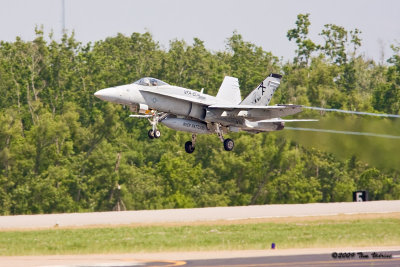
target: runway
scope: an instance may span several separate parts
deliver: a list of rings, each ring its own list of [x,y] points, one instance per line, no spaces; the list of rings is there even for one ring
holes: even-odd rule
[[[379,247],[304,249],[277,249],[234,251],[167,252],[163,253],[150,253],[87,255],[60,255],[38,256],[0,256],[0,266],[12,266],[16,267],[35,266],[69,267],[96,266],[233,266],[364,266],[400,266],[400,245],[395,247]],[[61,214],[8,216],[0,216],[0,229],[4,231],[15,229],[26,229],[53,228],[54,226],[67,227],[99,225],[103,226],[112,225],[145,224],[188,223],[222,221],[233,221],[251,219],[283,218],[285,220],[289,220],[294,217],[308,217],[312,220],[313,216],[327,216],[361,214],[361,216],[376,216],[373,214],[382,214],[400,212],[400,200],[391,201],[298,204],[284,205],[268,205],[237,207],[226,207],[191,209],[158,210]],[[333,252],[342,253],[355,253],[346,258],[332,257]],[[373,258],[372,252],[381,253],[382,257]],[[360,257],[361,253],[369,257]]]
[[[355,257],[342,259],[333,258],[331,254],[323,254],[286,256],[264,257],[240,258],[227,259],[201,260],[187,261],[184,266],[211,266],[234,266],[238,267],[253,266],[361,266],[396,266],[400,266],[400,251],[390,251],[388,252],[373,252],[377,258],[373,258],[372,253],[366,252],[357,252],[361,254],[355,253]],[[379,254],[381,258],[378,257]]]
[[[234,266],[238,267],[251,266],[347,266],[400,266],[400,247],[388,247],[382,250],[370,248],[350,249],[305,249],[242,251],[202,252],[150,253],[113,255],[94,255],[38,256],[4,257],[0,257],[0,266],[9,266],[20,267],[24,266],[47,267],[105,267],[152,266],[208,266],[212,267],[219,266]]]
[[[393,212],[400,212],[400,200],[393,200],[391,201],[351,202],[333,203],[290,204],[281,205],[277,204],[271,205],[244,206],[238,207],[220,207],[189,209],[176,209],[154,210],[107,212],[80,213],[58,214],[32,215],[0,216],[0,229],[4,230],[9,229],[22,229],[62,227],[88,226],[95,225],[117,225],[140,224],[187,223],[226,220],[238,220],[289,217],[324,216],[330,216],[344,214],[392,213]]]

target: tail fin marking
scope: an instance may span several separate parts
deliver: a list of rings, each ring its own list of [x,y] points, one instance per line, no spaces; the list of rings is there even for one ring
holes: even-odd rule
[[[269,104],[271,100],[274,93],[280,84],[280,81],[282,76],[281,75],[272,73],[253,90],[240,104],[241,105],[250,105],[265,106]]]

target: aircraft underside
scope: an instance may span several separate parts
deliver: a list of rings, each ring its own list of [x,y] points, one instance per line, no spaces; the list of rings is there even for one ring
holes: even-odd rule
[[[241,130],[252,133],[282,130],[284,127],[284,122],[278,122],[264,123],[263,128],[257,128],[255,123],[242,119],[234,121],[226,118],[222,118],[206,121],[199,120],[195,118],[187,117],[181,117],[165,113],[159,114],[154,111],[149,121],[153,128],[148,131],[148,137],[152,139],[161,137],[161,133],[157,127],[158,123],[162,123],[169,128],[180,131],[192,133],[192,139],[185,143],[185,151],[188,153],[193,153],[195,149],[197,134],[216,134],[223,144],[224,149],[227,151],[233,150],[234,146],[234,141],[229,138],[225,139],[223,135],[229,132],[237,132]]]

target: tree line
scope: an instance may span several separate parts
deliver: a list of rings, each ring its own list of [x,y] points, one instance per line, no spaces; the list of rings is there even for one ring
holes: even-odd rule
[[[215,95],[225,75],[238,77],[243,97],[271,72],[283,73],[283,80],[273,99],[273,103],[291,103],[352,110],[399,114],[400,104],[400,46],[392,45],[393,54],[385,65],[358,54],[357,50],[361,45],[361,30],[347,30],[340,26],[328,24],[320,31],[325,43],[316,45],[308,36],[309,14],[299,14],[294,28],[287,31],[288,41],[295,41],[297,46],[295,58],[288,63],[246,40],[236,31],[226,40],[226,50],[213,52],[206,49],[203,41],[195,37],[191,45],[181,40],[172,40],[168,49],[162,49],[149,33],[132,33],[129,37],[121,34],[92,43],[83,44],[76,40],[73,34],[65,34],[59,42],[47,36],[37,27],[34,41],[24,41],[18,36],[14,42],[0,42],[0,214],[23,214],[114,210],[119,209],[148,209],[288,203],[351,201],[353,190],[367,189],[372,200],[400,199],[400,169],[374,166],[354,155],[344,159],[321,149],[306,147],[287,136],[273,133],[262,134],[232,133],[236,148],[231,152],[223,151],[220,141],[213,135],[199,136],[195,154],[187,155],[182,146],[191,135],[161,127],[163,138],[150,141],[147,137],[148,121],[129,119],[129,108],[100,101],[93,96],[94,92],[103,88],[130,83],[144,76],[156,77],[171,84],[199,90],[205,87],[205,93]]]

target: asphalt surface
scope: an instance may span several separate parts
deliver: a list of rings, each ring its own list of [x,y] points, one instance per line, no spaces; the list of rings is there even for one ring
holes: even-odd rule
[[[145,259],[141,258],[136,255],[92,255],[64,256],[0,257],[0,266],[12,266],[16,267],[25,266],[56,267],[116,267],[145,266],[205,266],[203,267],[228,266],[242,267],[247,266],[279,266],[400,266],[400,250],[387,250],[365,251],[361,250],[355,251],[349,251],[340,250],[327,253],[306,254],[292,255],[245,257],[238,257],[232,253],[231,257],[223,258],[198,259],[192,260],[184,259],[180,260],[166,259]],[[271,251],[265,251],[265,254],[271,254]]]
[[[389,252],[374,252],[375,254],[371,252],[364,252],[346,253],[345,258],[337,258],[337,255],[327,254],[302,255],[282,256],[256,257],[246,258],[219,259],[215,259],[187,261],[184,266],[234,266],[238,267],[245,266],[400,266],[400,251],[391,251]]]
[[[105,212],[81,213],[57,214],[34,215],[0,216],[0,229],[50,228],[56,226],[62,227],[100,225],[113,225],[136,224],[197,222],[225,220],[257,219],[268,218],[291,217],[322,216],[345,214],[391,213],[394,212],[400,212],[400,200],[395,200],[391,201],[350,202],[336,203],[289,204],[279,205],[266,205],[231,207],[218,207],[208,208],[186,209],[146,210],[139,211]]]

